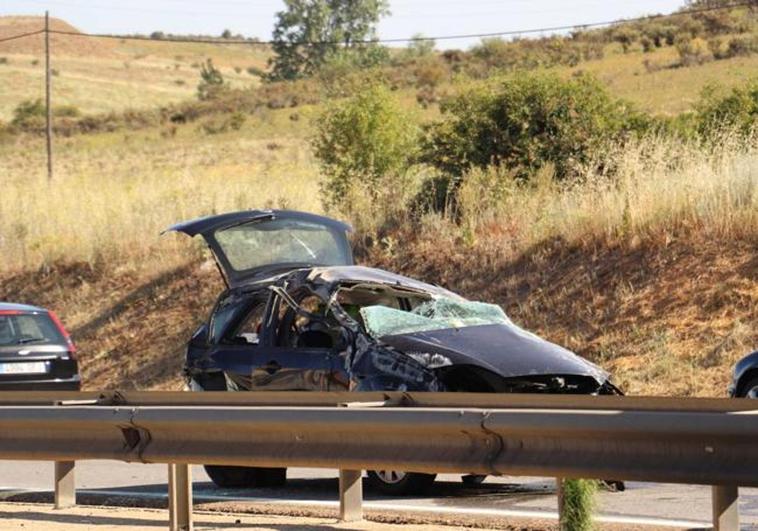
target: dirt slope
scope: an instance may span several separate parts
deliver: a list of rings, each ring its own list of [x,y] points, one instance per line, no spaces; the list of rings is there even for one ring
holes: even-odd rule
[[[87,57],[100,56],[106,57],[113,54],[113,42],[102,39],[90,39],[69,35],[51,34],[50,39],[51,49],[55,55],[83,56]],[[0,39],[6,38],[21,34],[34,32],[44,28],[44,17],[32,16],[0,16]],[[0,53],[40,55],[44,52],[44,37],[41,33],[36,35],[0,43]],[[50,26],[52,30],[80,33],[78,29],[60,19],[50,18]]]
[[[627,392],[635,394],[723,396],[733,361],[758,346],[758,241],[702,242],[696,237],[664,242],[612,247],[594,244],[570,247],[557,241],[508,260],[492,247],[463,247],[452,242],[426,241],[405,234],[408,252],[388,255],[375,252],[363,261],[442,284],[467,296],[500,303],[512,318],[526,327],[589,358],[611,371]],[[149,279],[134,271],[115,271],[85,264],[59,265],[46,272],[24,272],[0,278],[0,299],[39,304],[58,310],[80,346],[82,374],[86,388],[136,388],[177,389],[181,387],[180,368],[184,344],[198,323],[204,319],[222,286],[212,265],[208,263],[183,266]]]

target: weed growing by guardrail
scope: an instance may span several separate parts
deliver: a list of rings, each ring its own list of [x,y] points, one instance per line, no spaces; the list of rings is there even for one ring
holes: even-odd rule
[[[594,528],[592,520],[596,505],[595,497],[598,487],[597,481],[593,480],[577,479],[564,480],[563,489],[564,489],[563,500],[563,511],[561,519],[561,531],[590,531]]]

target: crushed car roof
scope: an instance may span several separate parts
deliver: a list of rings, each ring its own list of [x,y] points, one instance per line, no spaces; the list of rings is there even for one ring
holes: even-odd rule
[[[319,267],[311,268],[307,278],[309,282],[332,284],[361,283],[373,283],[400,287],[427,292],[435,295],[457,298],[461,297],[441,287],[426,283],[407,277],[387,271],[363,266],[331,266],[329,267]]]

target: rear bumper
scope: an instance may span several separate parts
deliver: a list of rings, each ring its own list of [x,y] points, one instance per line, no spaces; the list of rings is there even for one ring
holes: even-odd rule
[[[71,378],[67,379],[26,380],[22,381],[0,381],[0,391],[44,391],[48,390],[73,391],[79,391],[81,386],[80,377],[77,375]]]

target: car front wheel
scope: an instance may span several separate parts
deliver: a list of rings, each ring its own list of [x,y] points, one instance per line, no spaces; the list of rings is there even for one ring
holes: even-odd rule
[[[758,377],[754,377],[749,380],[743,385],[741,387],[740,397],[754,399],[758,399]]]
[[[369,471],[368,476],[369,484],[376,490],[385,494],[397,496],[415,494],[421,494],[429,490],[436,477],[436,474],[408,473],[400,471],[388,470],[381,470],[379,471]]]

